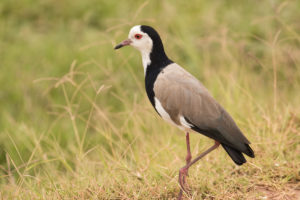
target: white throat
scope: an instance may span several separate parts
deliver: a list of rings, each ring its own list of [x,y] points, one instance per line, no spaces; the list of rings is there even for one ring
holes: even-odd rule
[[[151,62],[150,57],[150,53],[152,52],[153,42],[149,35],[141,30],[141,25],[135,25],[130,31],[128,37],[132,42],[130,45],[137,49],[141,52],[142,57],[142,61],[144,69],[144,75],[146,75],[148,64],[149,66]],[[141,38],[135,38],[136,34],[141,35]]]
[[[150,65],[151,62],[150,57],[150,53],[152,52],[145,51],[141,51],[142,59],[143,66],[144,70],[144,74],[146,77],[146,73],[148,65]]]

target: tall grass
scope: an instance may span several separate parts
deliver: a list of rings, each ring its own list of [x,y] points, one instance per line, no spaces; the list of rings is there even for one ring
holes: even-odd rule
[[[299,2],[295,1],[195,1],[183,2],[163,1],[56,1],[52,0],[40,1],[27,0],[20,2],[5,0],[0,2],[0,65],[2,70],[0,74],[0,107],[1,111],[0,126],[0,196],[4,199],[175,199],[179,190],[177,179],[178,169],[184,165],[185,149],[184,134],[161,120],[156,114],[146,97],[140,55],[136,50],[127,47],[115,53],[113,46],[126,37],[130,28],[137,24],[148,24],[160,31],[168,56],[200,79],[213,95],[229,112],[252,143],[256,156],[241,167],[236,167],[223,150],[219,149],[209,155],[190,170],[188,182],[192,190],[186,199],[299,199],[300,139],[300,67]],[[191,134],[193,157],[204,150],[213,142],[199,134]]]

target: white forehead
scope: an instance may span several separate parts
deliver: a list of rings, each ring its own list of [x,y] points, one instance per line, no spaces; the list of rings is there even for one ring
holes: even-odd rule
[[[138,33],[143,33],[141,30],[141,25],[137,25],[133,27],[132,27],[129,33],[129,37]]]

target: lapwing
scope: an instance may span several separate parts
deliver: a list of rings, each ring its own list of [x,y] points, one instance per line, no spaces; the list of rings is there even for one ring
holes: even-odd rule
[[[166,55],[162,41],[157,31],[152,27],[145,25],[137,25],[131,28],[128,38],[116,46],[115,50],[125,46],[132,46],[140,51],[144,70],[145,80],[145,88],[149,99],[156,112],[166,121],[174,125],[185,132],[187,149],[186,165],[179,170],[179,183],[181,188],[178,199],[181,199],[183,191],[187,192],[185,185],[189,167],[215,149],[221,144],[230,157],[237,165],[241,165],[246,162],[244,155],[254,158],[254,153],[250,146],[250,142],[243,134],[227,111],[216,101],[202,83],[183,68],[174,62]],[[193,161],[191,155],[189,133],[191,130],[202,134],[214,140],[214,145],[199,155]]]

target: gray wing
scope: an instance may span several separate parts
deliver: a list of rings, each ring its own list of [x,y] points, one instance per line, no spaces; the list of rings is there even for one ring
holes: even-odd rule
[[[172,120],[180,126],[180,116],[183,116],[187,122],[193,125],[192,129],[222,143],[232,147],[243,152],[247,151],[247,145],[244,144],[251,144],[237,126],[233,119],[231,117],[216,101],[210,94],[206,88],[194,77],[178,65],[174,63],[164,69],[158,76],[154,86],[155,97],[160,101],[163,107],[169,114]]]

